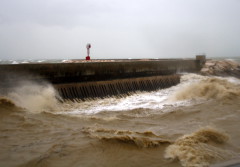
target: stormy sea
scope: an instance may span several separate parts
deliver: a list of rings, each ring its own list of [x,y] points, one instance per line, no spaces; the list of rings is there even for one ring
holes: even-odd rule
[[[123,97],[110,97],[102,99],[90,99],[83,101],[59,101],[59,96],[51,84],[41,84],[33,82],[23,81],[16,84],[9,92],[0,91],[0,167],[59,167],[63,166],[74,167],[187,167],[197,167],[220,166],[227,163],[240,162],[240,64],[236,60],[208,60],[199,74],[187,73],[181,73],[181,83],[170,88],[149,92],[139,92]]]

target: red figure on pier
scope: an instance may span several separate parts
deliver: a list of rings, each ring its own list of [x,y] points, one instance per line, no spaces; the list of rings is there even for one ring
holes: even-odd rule
[[[87,53],[86,60],[90,60],[90,55],[89,57],[91,45],[89,42],[86,46],[87,49]]]

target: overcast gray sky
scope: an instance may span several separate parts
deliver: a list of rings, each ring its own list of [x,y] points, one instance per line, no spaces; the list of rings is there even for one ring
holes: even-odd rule
[[[211,57],[220,56],[240,56],[240,0],[0,0],[0,59],[68,59],[85,58],[86,54],[86,43],[92,43],[91,54],[91,58],[160,58],[177,57],[186,58],[193,57],[199,53],[204,53]]]

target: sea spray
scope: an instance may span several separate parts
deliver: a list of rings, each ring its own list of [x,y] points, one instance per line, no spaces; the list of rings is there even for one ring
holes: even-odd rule
[[[54,89],[50,84],[44,83],[38,83],[30,81],[21,81],[13,88],[8,92],[7,97],[14,101],[15,104],[20,107],[25,108],[29,111],[34,112],[40,112],[46,110],[54,110],[57,108],[58,102],[57,98],[58,96],[57,92]]]
[[[217,100],[226,99],[230,99],[237,98],[240,94],[240,90],[239,85],[228,81],[227,79],[213,78],[209,78],[201,80],[199,82],[195,83],[190,83],[184,86],[173,94],[172,99],[175,100],[183,100],[200,98],[209,100],[210,99],[219,99]]]

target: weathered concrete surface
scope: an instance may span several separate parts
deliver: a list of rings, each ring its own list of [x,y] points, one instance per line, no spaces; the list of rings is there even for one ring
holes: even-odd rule
[[[178,72],[195,72],[200,70],[199,61],[191,59],[193,60],[170,60],[136,61],[107,62],[100,62],[70,63],[42,64],[20,64],[4,65],[0,65],[0,78],[3,79],[14,80],[16,76],[36,80],[45,80],[50,82],[54,84],[61,83],[87,82],[92,81],[100,81],[116,79],[138,77],[152,76],[165,75],[169,75],[174,74]]]

